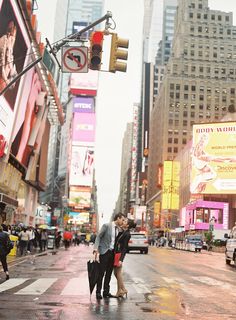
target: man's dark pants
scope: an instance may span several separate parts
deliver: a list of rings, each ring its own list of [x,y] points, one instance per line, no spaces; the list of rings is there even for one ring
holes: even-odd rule
[[[99,256],[100,266],[100,275],[97,284],[96,292],[97,294],[101,294],[103,278],[105,273],[105,275],[103,287],[103,294],[107,294],[110,293],[110,284],[111,276],[113,271],[114,265],[114,252],[113,250],[109,250],[104,254]]]
[[[4,272],[8,271],[7,260],[7,256],[5,255],[0,255],[0,261],[2,264],[2,265]]]

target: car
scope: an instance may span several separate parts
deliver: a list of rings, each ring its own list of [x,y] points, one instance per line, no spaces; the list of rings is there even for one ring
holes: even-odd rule
[[[195,251],[197,251],[201,252],[203,245],[202,236],[200,235],[187,235],[185,239],[186,243],[193,244],[195,249]]]
[[[225,257],[226,264],[230,265],[232,261],[233,262],[234,262],[235,267],[236,265],[236,239],[228,239],[226,244]]]
[[[144,253],[146,254],[148,253],[148,249],[149,245],[148,242],[148,238],[144,233],[136,232],[132,232],[131,235],[131,237],[129,241],[128,246],[127,252],[134,251],[140,251],[140,253]]]

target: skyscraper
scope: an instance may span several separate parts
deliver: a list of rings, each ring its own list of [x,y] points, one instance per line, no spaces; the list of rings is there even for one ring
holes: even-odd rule
[[[166,67],[162,85],[153,108],[151,118],[148,181],[148,203],[151,208],[156,200],[161,201],[162,194],[157,182],[159,164],[163,164],[165,160],[173,160],[191,138],[192,134],[192,127],[193,123],[219,121],[227,112],[228,107],[235,104],[235,97],[236,87],[235,83],[236,73],[236,28],[232,23],[232,13],[223,12],[209,9],[207,0],[180,0],[176,15],[175,30],[172,48],[172,54]]]

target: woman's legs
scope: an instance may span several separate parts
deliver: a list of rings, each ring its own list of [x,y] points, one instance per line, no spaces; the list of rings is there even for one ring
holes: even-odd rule
[[[114,269],[114,273],[117,280],[117,295],[119,295],[119,293],[127,293],[127,289],[126,291],[123,280],[122,271],[122,267],[115,267]]]

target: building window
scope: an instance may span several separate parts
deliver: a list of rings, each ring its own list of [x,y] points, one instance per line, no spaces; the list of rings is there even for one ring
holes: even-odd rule
[[[225,16],[225,21],[229,22],[229,16]]]
[[[172,82],[170,85],[170,90],[174,90],[174,84]]]
[[[167,151],[169,152],[167,153],[172,153],[172,148],[170,147],[168,147]]]
[[[172,138],[168,138],[168,143],[172,143]]]
[[[176,84],[176,90],[180,90],[180,84]]]
[[[204,107],[203,104],[200,104],[199,107],[200,110],[203,110]]]
[[[188,116],[188,112],[187,111],[183,111],[183,117],[187,117]]]
[[[186,138],[183,138],[182,140],[182,144],[186,144],[187,142]]]
[[[169,125],[173,125],[173,119],[169,119]]]
[[[204,14],[204,19],[208,19],[208,15],[206,14]]]
[[[189,14],[189,18],[193,18],[193,13],[191,11]],[[226,19],[226,21],[227,21],[227,20]]]
[[[174,153],[178,153],[178,148],[176,147],[174,147]]]
[[[196,86],[194,85],[192,85],[191,88],[192,91],[196,91]]]
[[[191,112],[191,118],[194,118],[195,116],[195,112]]]
[[[177,144],[178,144],[178,138],[174,138],[174,143]]]
[[[184,85],[184,90],[187,91],[188,91],[188,85]]]
[[[183,126],[187,126],[187,120],[183,120]]]
[[[184,100],[188,100],[188,94],[184,94]]]
[[[197,19],[201,19],[201,14],[199,13],[197,13]]]
[[[215,20],[215,15],[211,15],[211,20]]]

